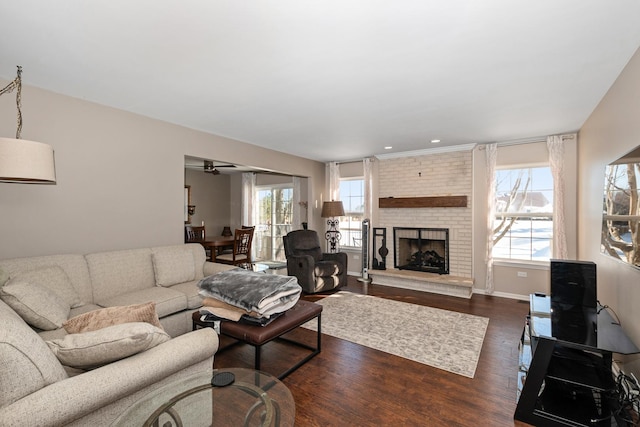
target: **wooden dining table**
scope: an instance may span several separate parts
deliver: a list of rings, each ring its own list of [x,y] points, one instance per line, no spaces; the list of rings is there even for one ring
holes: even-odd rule
[[[233,248],[235,236],[214,236],[212,237],[208,236],[203,240],[198,240],[194,242],[200,243],[205,249],[210,249],[210,253],[211,253],[209,261],[215,262],[216,257],[221,249],[228,248],[228,247]]]

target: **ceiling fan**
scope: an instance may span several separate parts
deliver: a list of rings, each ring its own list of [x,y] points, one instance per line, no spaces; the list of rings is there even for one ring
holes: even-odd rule
[[[218,175],[221,172],[217,169],[219,168],[235,168],[236,166],[232,164],[221,165],[215,166],[213,162],[214,161],[210,161],[206,160],[205,159],[203,168],[205,173],[210,173],[214,175]]]

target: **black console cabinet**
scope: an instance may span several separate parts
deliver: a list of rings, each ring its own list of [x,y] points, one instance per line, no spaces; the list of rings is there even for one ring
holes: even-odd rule
[[[526,320],[521,340],[518,381],[518,401],[514,418],[537,426],[626,426],[613,415],[616,411],[615,382],[612,373],[612,353],[631,354],[640,352],[606,310],[596,308],[565,306],[553,306],[548,296],[530,295],[530,313]]]

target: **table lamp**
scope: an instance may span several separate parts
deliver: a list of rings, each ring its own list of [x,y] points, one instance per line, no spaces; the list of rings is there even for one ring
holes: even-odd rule
[[[321,214],[321,218],[328,218],[327,223],[329,227],[325,234],[325,240],[326,238],[329,252],[333,253],[338,252],[338,247],[341,236],[338,228],[339,224],[339,217],[345,215],[343,205],[341,201],[324,201]]]

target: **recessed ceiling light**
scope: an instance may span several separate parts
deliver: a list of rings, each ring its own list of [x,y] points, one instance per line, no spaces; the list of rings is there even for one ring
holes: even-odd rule
[[[438,143],[442,141],[439,139],[433,139],[429,142],[434,143]]]
[[[384,148],[385,150],[389,150],[393,148],[392,146],[385,146]]]

